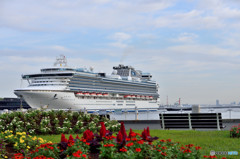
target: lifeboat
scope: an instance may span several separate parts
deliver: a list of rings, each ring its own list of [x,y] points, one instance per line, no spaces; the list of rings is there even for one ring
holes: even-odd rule
[[[124,98],[131,98],[131,95],[124,95]]]
[[[141,99],[145,99],[145,96],[142,95],[141,97],[140,95]]]
[[[136,98],[136,96],[135,95],[131,95],[131,98]]]
[[[89,94],[92,96],[96,96],[96,93],[94,92]]]
[[[139,95],[137,95],[136,98],[140,99],[142,97]]]
[[[147,99],[150,99],[150,97],[148,96],[144,97]]]
[[[106,93],[101,94],[106,97],[106,96],[110,96],[108,95],[110,94]]]
[[[84,92],[83,95],[85,96],[89,96],[89,93],[88,92]]]
[[[150,99],[153,99],[153,96],[149,96]]]
[[[78,92],[77,94],[76,92],[76,96],[82,96],[84,94],[82,92]]]
[[[95,95],[99,96],[102,96],[102,93],[98,93]]]

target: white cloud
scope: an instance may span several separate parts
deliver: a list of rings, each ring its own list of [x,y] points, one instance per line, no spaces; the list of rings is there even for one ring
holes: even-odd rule
[[[192,43],[195,42],[195,39],[198,38],[198,35],[193,33],[189,33],[185,32],[186,33],[182,33],[176,38],[171,40],[175,42]]]
[[[194,44],[192,45],[178,45],[167,48],[167,50],[165,51],[172,52],[178,52],[184,54],[205,54],[219,56],[231,57],[235,57],[240,55],[240,51],[233,50],[229,49],[222,48],[214,45],[208,45]]]
[[[51,46],[49,47],[55,50],[65,52],[69,52],[71,50],[63,46],[57,45],[53,45],[55,46]]]
[[[195,30],[204,29],[218,29],[223,27],[224,26],[222,22],[217,17],[210,15],[205,15],[203,11],[193,9],[195,10],[187,11],[189,12],[176,13],[172,15],[163,16],[159,16],[155,21],[155,25],[156,27],[160,27],[183,28],[191,28]]]
[[[137,28],[134,26],[146,26],[146,23],[151,15],[142,15],[142,13],[149,12],[157,12],[170,6],[172,4],[168,1],[140,1],[136,2],[124,1],[110,1],[106,0],[96,1],[81,0],[71,1],[58,1],[54,0],[48,1],[49,0],[35,1],[25,0],[24,2],[15,0],[14,2],[4,1],[5,3],[0,18],[1,22],[0,25],[6,27],[18,28],[18,29],[31,31],[69,31],[73,29],[78,30],[82,27],[112,28],[132,27]]]
[[[115,33],[115,34],[111,36],[111,38],[117,41],[123,41],[131,39],[131,35],[126,33],[120,32],[119,32]]]
[[[122,32],[119,32],[115,33],[108,38],[115,40],[114,41],[116,42],[112,42],[108,45],[115,47],[121,48],[125,48],[128,47],[128,43],[130,42],[132,37],[130,36],[132,35]]]
[[[128,45],[121,42],[112,42],[114,43],[110,43],[109,45],[115,47],[124,49],[123,48],[129,47],[128,46]]]

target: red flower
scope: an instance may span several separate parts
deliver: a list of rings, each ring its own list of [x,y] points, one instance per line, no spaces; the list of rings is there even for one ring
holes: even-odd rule
[[[123,138],[121,131],[119,131],[117,135],[117,142],[120,143],[122,142]]]
[[[197,150],[202,149],[200,148],[202,147],[198,146],[194,148]]]
[[[124,147],[119,150],[122,152],[127,152],[127,148],[126,150]]]
[[[161,152],[161,150],[159,149],[156,150],[159,152]]]
[[[61,142],[68,142],[68,140],[66,139],[64,134],[61,134]]]
[[[130,127],[129,136],[127,137],[131,138],[136,136],[136,135],[132,130]]]
[[[161,155],[166,156],[167,156],[166,152],[162,153],[164,152],[161,152]]]
[[[228,159],[226,157],[222,157],[222,159]]]
[[[193,144],[184,145],[187,147],[190,148],[194,146]]]
[[[137,152],[141,152],[141,148],[136,148],[135,151]]]
[[[93,132],[87,129],[83,134],[83,138],[87,140],[85,141],[92,141],[94,138]],[[83,140],[83,142],[84,142],[84,141]]]
[[[145,142],[142,140],[137,141],[138,144],[143,144]]]
[[[130,140],[134,141],[137,141],[137,138],[133,138]]]
[[[104,147],[114,147],[116,145],[112,144],[105,144]]]
[[[164,139],[160,140],[162,142],[166,142],[166,140],[162,140]]]
[[[112,139],[117,137],[114,136],[106,136],[104,137],[108,140],[112,140]]]
[[[81,157],[81,155],[79,155],[83,153],[81,152],[83,151],[79,150],[71,155],[75,156],[73,157]]]
[[[100,134],[101,137],[105,137],[106,133],[106,128],[104,124],[104,122],[100,122],[101,125]]]
[[[162,149],[167,149],[167,147],[165,146],[163,146]]]
[[[72,135],[70,134],[69,138],[68,143],[74,143],[74,139]]]
[[[82,156],[76,153],[71,154],[75,157],[80,157]]]
[[[24,158],[23,154],[19,153],[15,154],[14,153],[14,158],[17,159],[24,159]]]
[[[79,136],[77,134],[76,139],[79,139],[80,140]]]
[[[125,123],[121,122],[121,126],[120,129],[123,139],[126,139],[127,136],[124,124]]]
[[[148,140],[148,137],[146,129],[144,129],[142,133],[142,136],[143,140]]]
[[[193,152],[189,149],[187,149],[182,152],[184,153],[189,153]]]
[[[146,132],[147,130],[147,136],[150,136],[150,131],[148,126]]]
[[[129,143],[125,145],[128,147],[129,147],[135,144],[133,143]]]
[[[86,158],[87,157],[86,154],[83,154],[82,157]]]
[[[214,155],[215,156],[206,156],[206,155],[202,157],[207,158],[218,158]]]
[[[167,139],[167,142],[171,142],[171,139]]]

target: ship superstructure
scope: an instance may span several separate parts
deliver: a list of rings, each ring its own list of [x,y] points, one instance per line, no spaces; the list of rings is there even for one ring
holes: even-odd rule
[[[17,96],[21,97],[33,108],[45,107],[53,109],[66,109],[70,108],[75,109],[111,109],[134,108],[136,107],[141,108],[151,108],[158,107],[158,103],[157,99],[159,98],[157,82],[151,80],[152,75],[148,73],[142,73],[142,71],[136,70],[133,67],[121,65],[114,67],[111,75],[107,75],[106,73],[97,73],[93,72],[93,68],[88,69],[86,68],[76,68],[68,67],[65,56],[62,56],[57,58],[54,67],[41,69],[41,72],[36,74],[28,74],[22,75],[22,78],[28,81],[29,85],[25,88],[16,89],[14,92]]]

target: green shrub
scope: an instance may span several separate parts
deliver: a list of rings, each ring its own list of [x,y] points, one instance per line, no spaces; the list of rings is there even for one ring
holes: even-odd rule
[[[15,134],[17,132],[26,132],[32,135],[39,134],[49,134],[72,133],[83,133],[86,129],[90,129],[91,131],[96,132],[100,130],[99,123],[101,121],[103,121],[108,129],[114,132],[118,131],[121,125],[116,121],[110,121],[109,119],[100,117],[98,115],[90,114],[86,114],[82,112],[77,112],[58,110],[45,111],[41,110],[29,110],[26,112],[21,112],[17,111],[6,113],[0,115],[0,132],[3,132],[7,130],[11,131]]]

